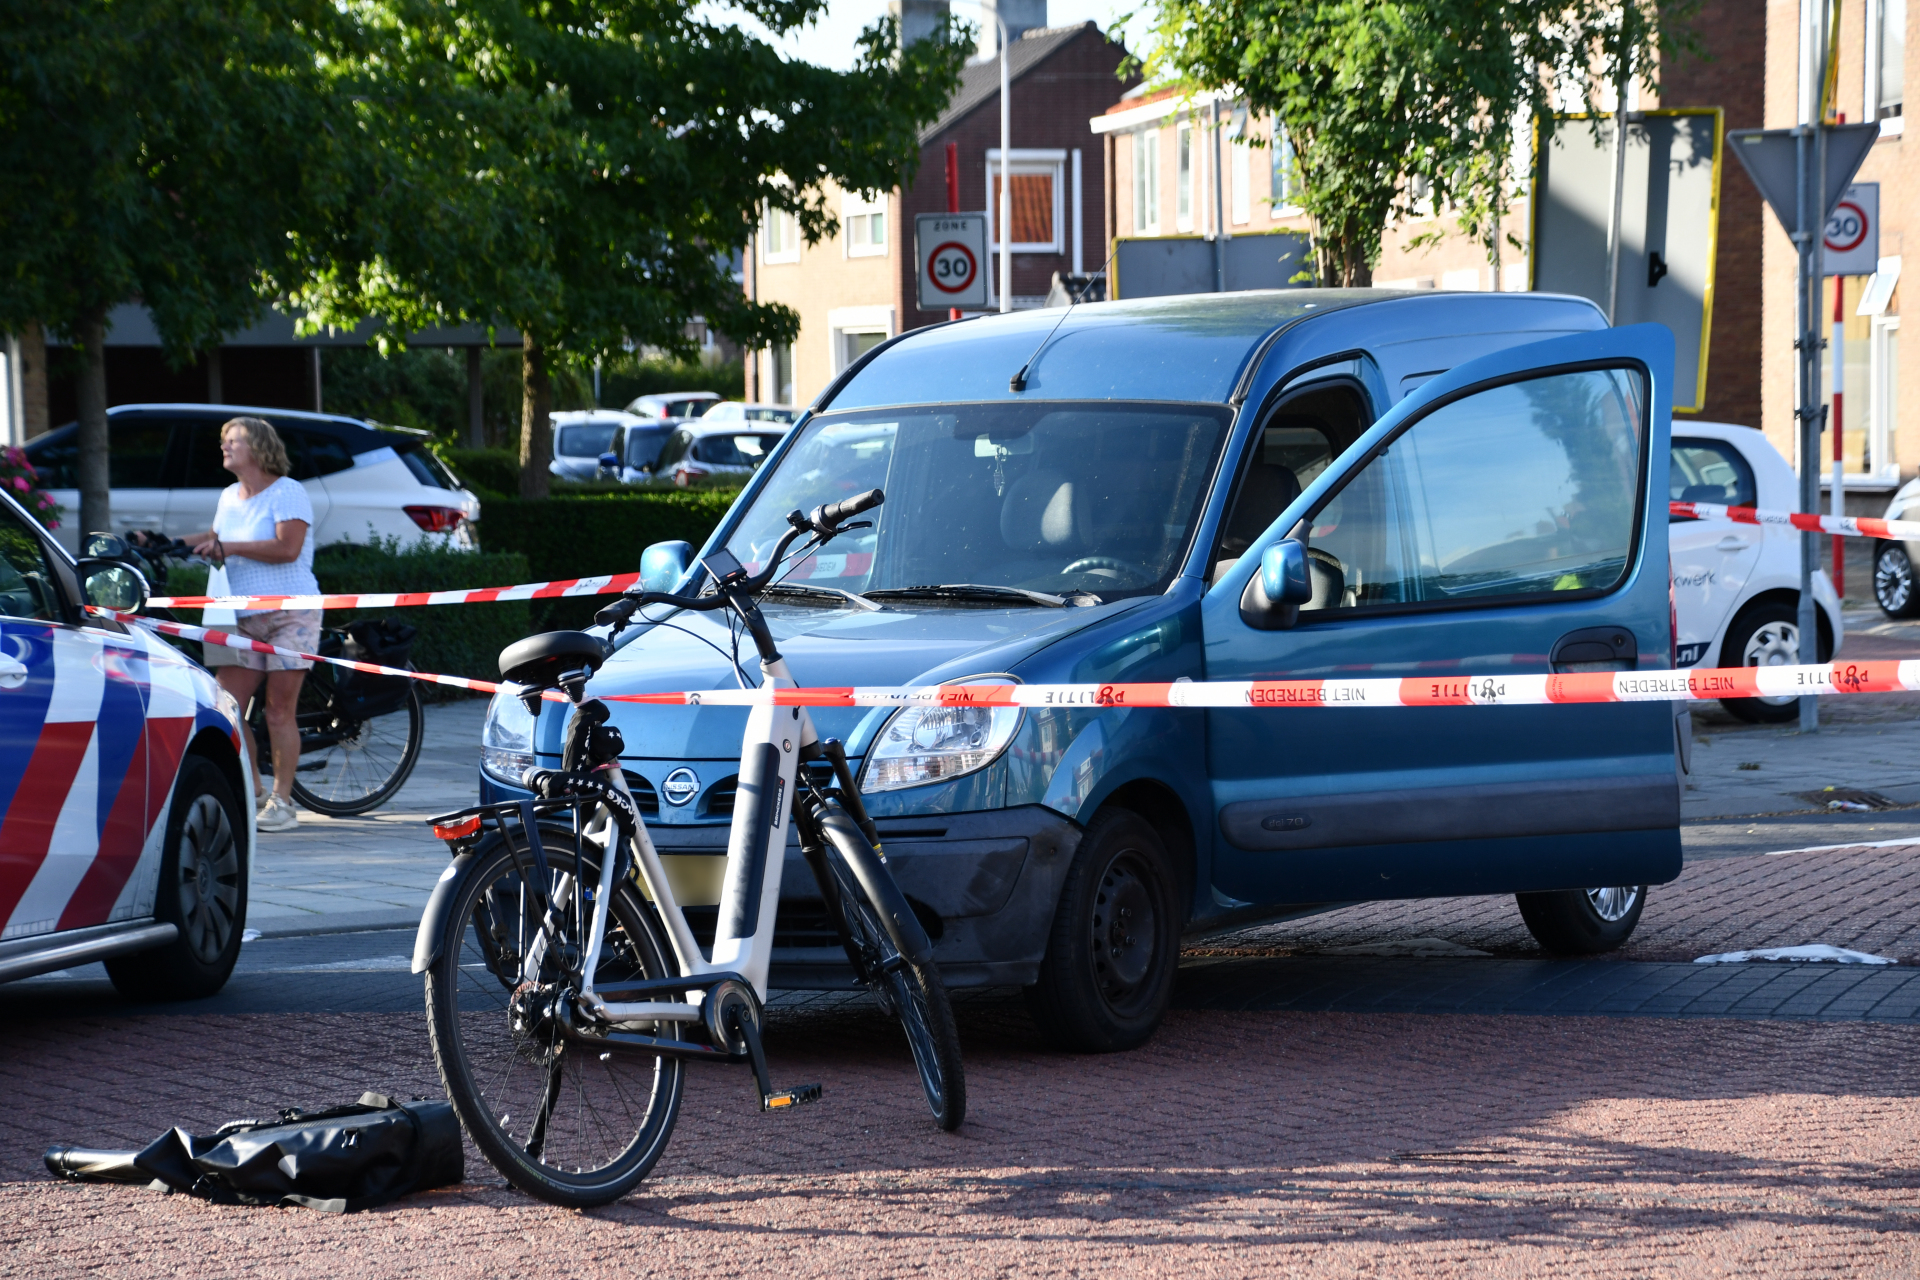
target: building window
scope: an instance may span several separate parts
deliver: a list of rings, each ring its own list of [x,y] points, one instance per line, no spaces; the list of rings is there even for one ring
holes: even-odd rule
[[[1232,143],[1230,158],[1231,189],[1230,194],[1230,216],[1233,224],[1242,225],[1251,222],[1251,162],[1250,147],[1246,141],[1240,140]]]
[[[789,344],[782,343],[773,345],[769,353],[770,376],[769,381],[769,400],[779,404],[794,404],[794,386],[792,348]]]
[[[1011,201],[1011,246],[1014,252],[1063,254],[1064,250],[1063,170],[1068,154],[1063,150],[1014,150],[1006,167]],[[997,251],[1000,243],[1001,159],[998,148],[987,152],[990,250]]]
[[[1906,0],[1868,0],[1866,29],[1865,84],[1864,119],[1882,121],[1882,134],[1896,134],[1902,132],[1904,91],[1904,41],[1906,26]]]
[[[886,198],[884,194],[873,198],[857,193],[848,193],[843,197],[842,228],[846,257],[885,256],[888,248],[886,221]]]
[[[762,225],[762,262],[769,264],[799,262],[800,237],[797,219],[790,211],[767,206]]]
[[[1183,121],[1176,126],[1177,179],[1176,202],[1176,224],[1179,231],[1193,230],[1194,150],[1194,131],[1191,122]]]
[[[1133,136],[1133,177],[1134,231],[1140,235],[1158,235],[1160,228],[1158,177],[1159,173],[1158,148],[1159,135],[1156,129],[1150,128]]]
[[[1292,145],[1276,118],[1272,125],[1271,142],[1268,151],[1270,166],[1270,198],[1273,214],[1277,216],[1296,207],[1299,193],[1295,155]]]
[[[1871,277],[1840,278],[1843,296],[1845,355],[1844,400],[1841,417],[1842,467],[1848,481],[1897,482],[1899,471],[1895,454],[1899,315],[1895,314],[1859,315],[1862,295]],[[1829,343],[1822,352],[1821,390],[1828,408],[1827,431],[1832,431],[1833,348]],[[1823,433],[1819,464],[1823,483],[1831,473],[1833,436]]]

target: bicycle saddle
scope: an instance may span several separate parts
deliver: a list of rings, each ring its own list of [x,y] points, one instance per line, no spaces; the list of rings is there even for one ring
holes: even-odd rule
[[[507,647],[499,655],[499,669],[503,678],[532,688],[545,689],[557,687],[559,676],[577,670],[597,671],[608,656],[608,648],[599,638],[580,631],[554,631],[527,637]]]

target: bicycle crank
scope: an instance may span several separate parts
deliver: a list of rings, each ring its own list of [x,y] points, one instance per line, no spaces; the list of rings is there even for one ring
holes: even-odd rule
[[[820,1099],[823,1090],[819,1084],[810,1084],[784,1091],[773,1091],[760,1036],[761,1007],[752,987],[739,979],[725,979],[715,984],[708,992],[702,1006],[703,1019],[713,1040],[737,1057],[743,1053],[752,1066],[761,1112],[787,1109]]]

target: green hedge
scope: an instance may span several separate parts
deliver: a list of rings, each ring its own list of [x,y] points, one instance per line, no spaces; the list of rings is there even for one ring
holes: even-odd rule
[[[515,552],[471,553],[432,547],[401,550],[391,543],[380,545],[337,544],[318,549],[313,569],[323,594],[446,590],[511,585],[532,580],[525,555]],[[471,605],[427,606],[380,610],[328,610],[324,624],[334,628],[363,617],[392,617],[419,629],[411,661],[422,670],[489,680],[499,679],[497,658],[501,649],[535,630],[529,601]],[[176,595],[203,594],[207,571],[205,565],[178,565],[171,570],[166,593]],[[196,611],[182,611],[182,621],[199,622]]]
[[[739,494],[738,488],[717,489],[656,490],[558,495],[535,501],[497,495],[483,496],[479,535],[488,552],[511,551],[525,556],[533,582],[637,571],[643,548],[656,542],[684,540],[699,548]],[[605,598],[576,598],[535,602],[534,627],[546,630],[586,626]]]
[[[483,494],[518,494],[520,470],[517,451],[504,448],[475,449],[441,448],[438,453],[462,481]]]

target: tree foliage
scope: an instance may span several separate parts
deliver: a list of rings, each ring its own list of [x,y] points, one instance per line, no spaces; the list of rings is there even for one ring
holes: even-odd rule
[[[1293,146],[1301,205],[1313,222],[1318,276],[1326,284],[1367,284],[1388,222],[1412,214],[1423,200],[1456,210],[1463,227],[1497,262],[1508,197],[1530,161],[1524,133],[1516,140],[1515,125],[1534,121],[1550,137],[1555,107],[1576,102],[1591,110],[1623,74],[1653,87],[1658,56],[1695,46],[1686,24],[1697,0],[1155,0],[1154,45],[1144,62],[1150,78],[1194,91],[1226,89],[1243,96],[1251,110],[1276,117]]]
[[[356,188],[375,193],[367,213],[301,245],[308,279],[295,298],[316,321],[347,324],[372,316],[395,336],[434,323],[511,324],[525,339],[522,493],[546,492],[548,371],[641,344],[691,355],[686,323],[696,315],[749,347],[793,338],[799,322],[790,309],[745,298],[727,262],[768,204],[792,211],[811,240],[832,231],[825,184],[851,190],[892,189],[908,175],[918,156],[918,129],[947,105],[966,51],[961,40],[925,41],[899,50],[890,21],[866,30],[853,70],[842,73],[787,59],[728,20],[721,6],[683,0],[364,0],[366,25],[378,33],[365,78],[376,87],[357,107],[366,136],[379,141]],[[734,6],[779,31],[823,12],[825,0],[743,0]]]
[[[13,0],[0,8],[0,217],[0,327],[17,332],[33,321],[80,343],[88,357],[81,387],[81,517],[85,528],[107,528],[104,364],[101,349],[107,312],[136,298],[149,307],[168,355],[180,361],[253,320],[272,281],[285,275],[289,233],[326,223],[345,194],[334,173],[347,140],[337,74],[352,54],[352,29],[327,0]]]

